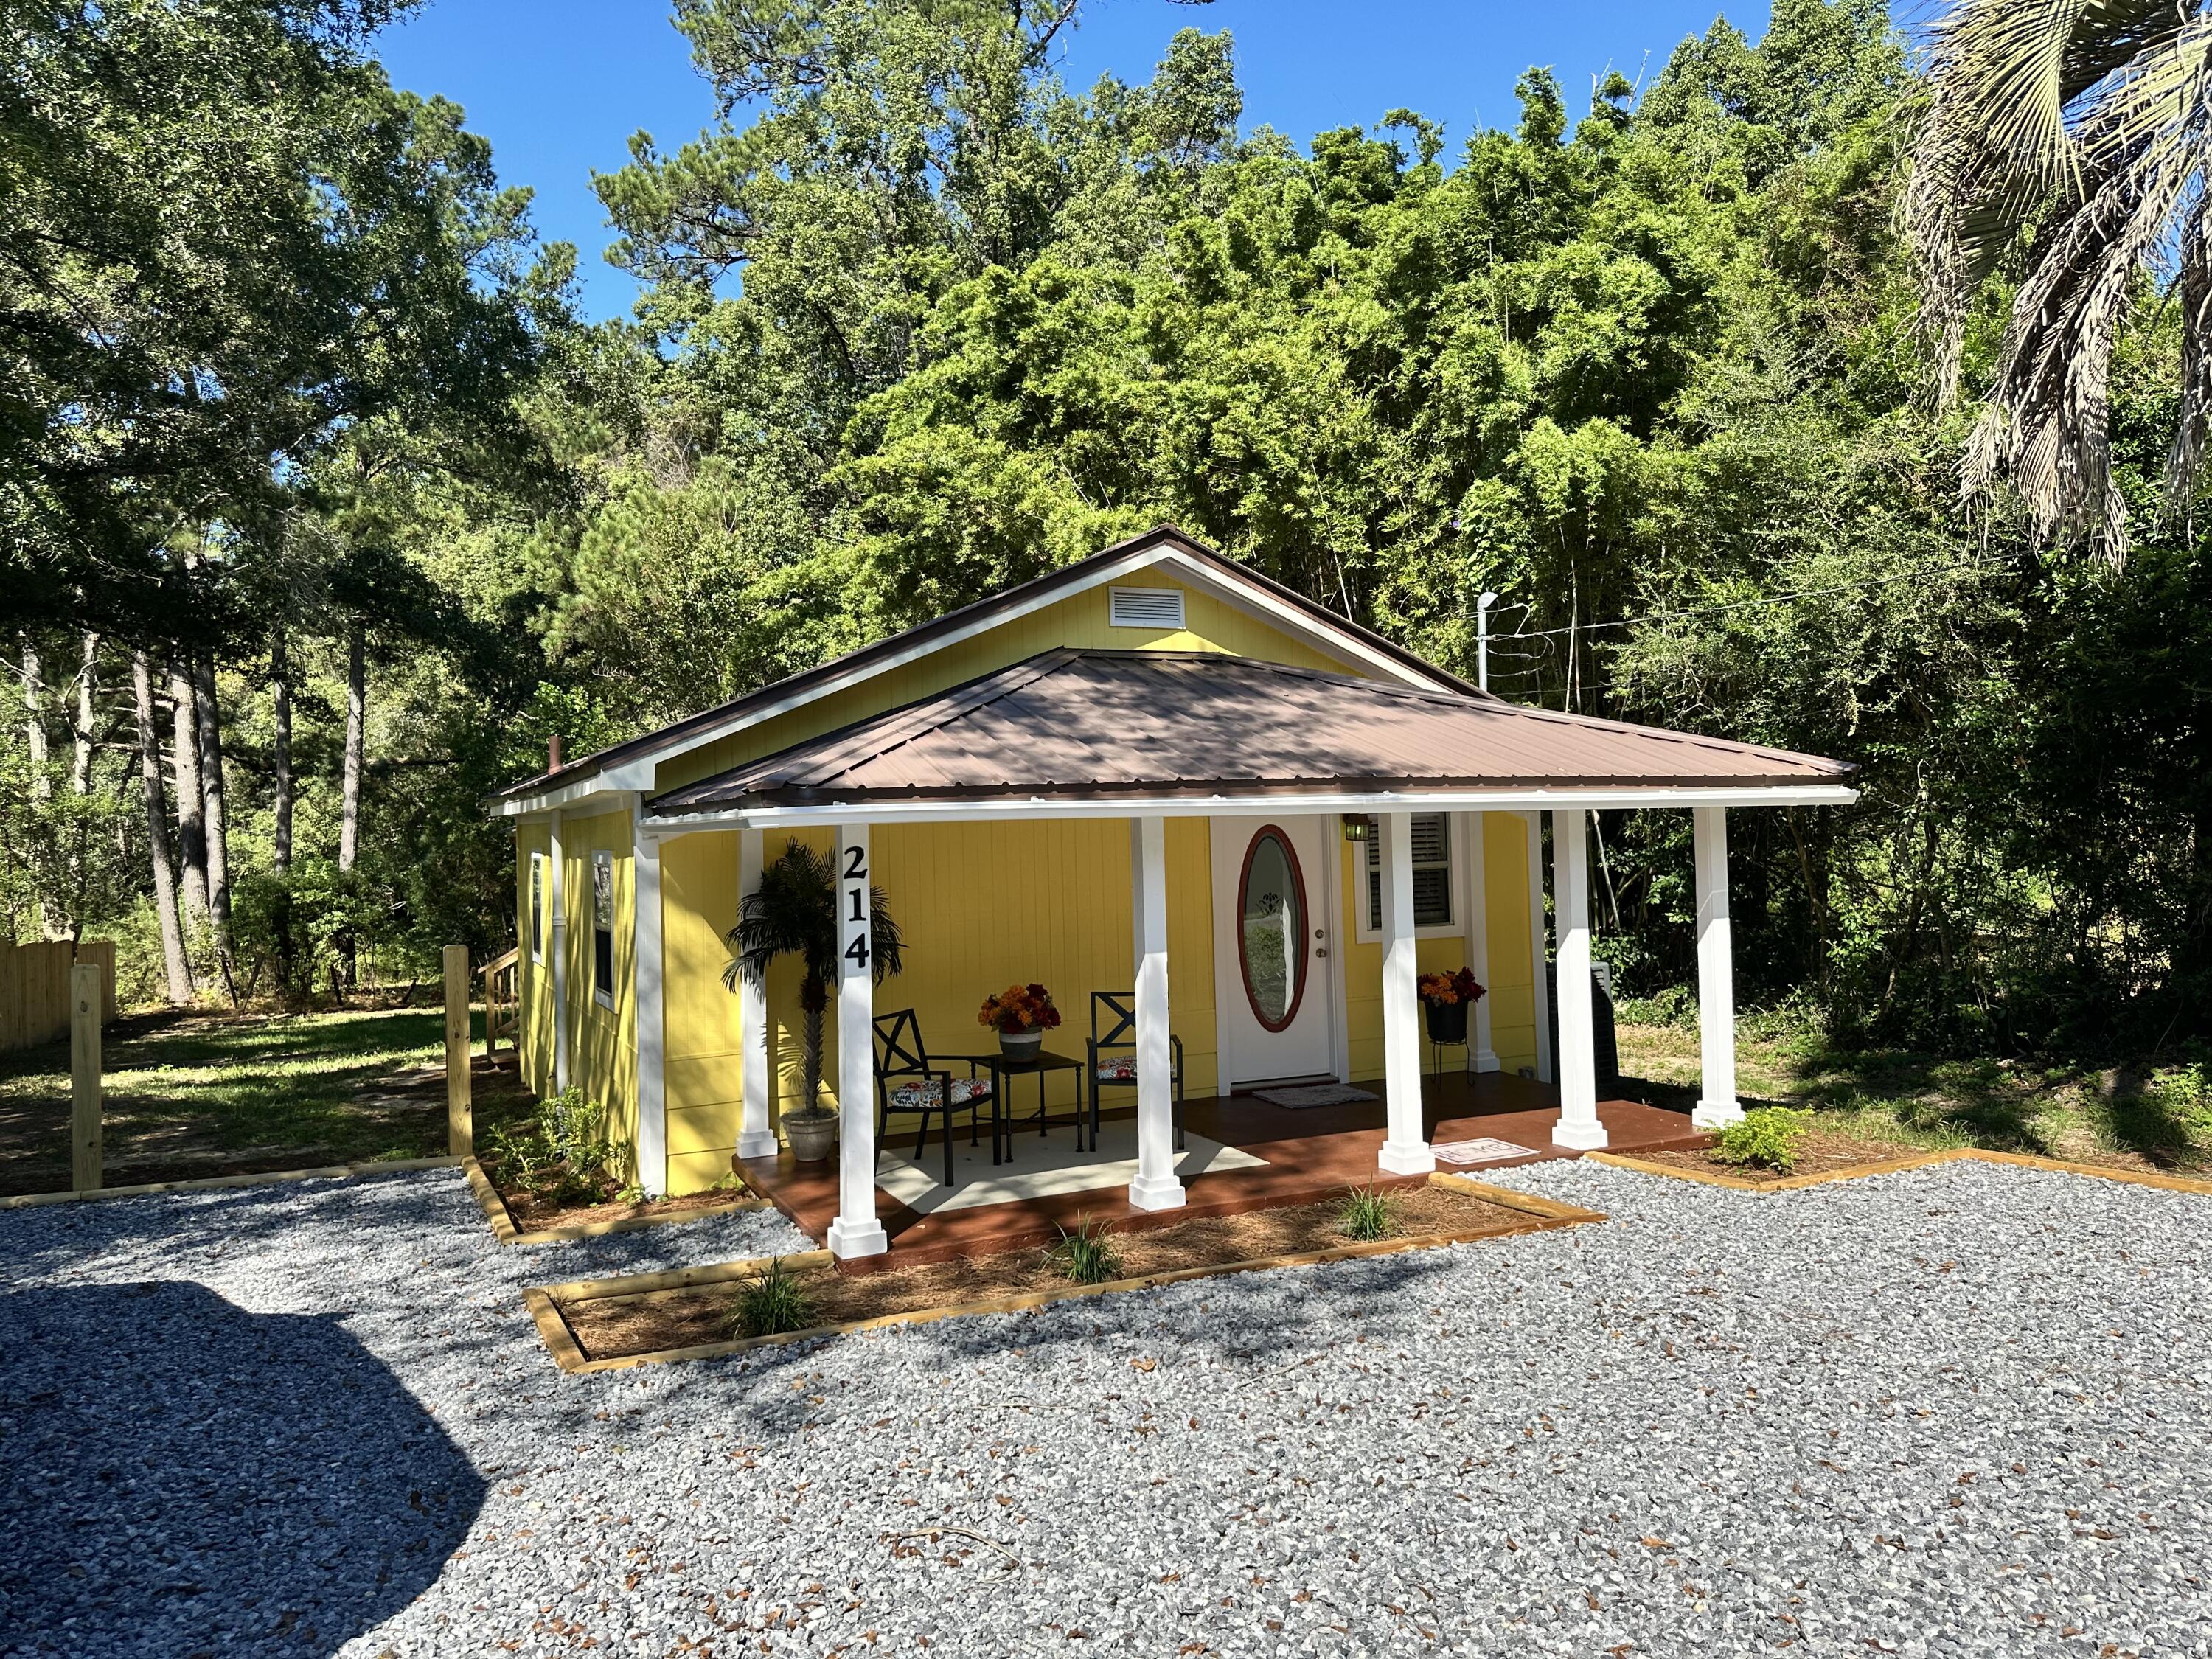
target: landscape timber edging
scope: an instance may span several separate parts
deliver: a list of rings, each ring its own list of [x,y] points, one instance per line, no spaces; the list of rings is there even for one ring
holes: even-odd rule
[[[586,1358],[562,1311],[567,1304],[625,1299],[755,1276],[780,1259],[787,1268],[834,1266],[830,1251],[817,1251],[661,1273],[536,1287],[525,1291],[525,1302],[556,1366],[569,1374],[587,1374],[657,1364],[729,1356],[758,1349],[897,1326],[934,1322],[946,1318],[1030,1311],[1065,1301],[1124,1291],[1154,1289],[1194,1279],[1327,1263],[1524,1236],[1605,1220],[1604,1213],[1491,1185],[1462,1176],[1439,1172],[1430,1176],[1431,1183],[1530,1217],[1524,1224],[1352,1243],[1317,1250],[1214,1263],[1089,1285],[1078,1285],[818,1325],[803,1330],[596,1358]]]
[[[532,1246],[563,1243],[708,1219],[734,1213],[754,1212],[768,1207],[766,1200],[753,1196],[663,1215],[635,1216],[524,1231],[516,1225],[506,1202],[472,1154],[459,1163],[497,1243],[503,1246]]]
[[[1711,1171],[1686,1169],[1650,1162],[1626,1155],[1595,1151],[1583,1155],[1594,1161],[1637,1172],[1759,1194],[1804,1189],[1832,1182],[1906,1171],[1958,1161],[1975,1161],[2029,1168],[2046,1172],[2077,1175],[2199,1195],[2212,1195],[2212,1180],[2138,1171],[1980,1148],[1948,1148],[1834,1170],[1760,1181]]]
[[[70,1202],[131,1198],[168,1194],[218,1190],[320,1179],[341,1179],[459,1167],[463,1161],[450,1155],[422,1158],[362,1162],[282,1171],[244,1173],[158,1182],[0,1197],[0,1210]]]

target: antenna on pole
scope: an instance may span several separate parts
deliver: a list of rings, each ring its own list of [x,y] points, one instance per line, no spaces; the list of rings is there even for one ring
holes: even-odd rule
[[[1484,692],[1488,692],[1488,611],[1500,597],[1495,591],[1485,591],[1479,598],[1477,604],[1478,621],[1478,687]]]

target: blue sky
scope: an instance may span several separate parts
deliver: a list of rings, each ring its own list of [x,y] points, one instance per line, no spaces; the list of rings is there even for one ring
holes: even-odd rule
[[[1613,65],[1634,80],[1687,34],[1703,32],[1723,9],[1713,0],[1587,0],[1576,4],[1449,3],[1445,0],[1223,0],[1196,7],[1155,0],[1093,0],[1086,22],[1067,41],[1061,71],[1072,85],[1086,86],[1104,72],[1143,81],[1178,27],[1228,28],[1235,37],[1247,128],[1270,124],[1304,145],[1315,131],[1375,120],[1401,105],[1446,124],[1449,156],[1473,129],[1511,123],[1514,80],[1531,64],[1553,66],[1576,107],[1595,75]],[[398,85],[462,103],[472,128],[490,138],[502,181],[532,186],[540,234],[578,244],[586,308],[595,318],[626,313],[636,295],[633,283],[601,258],[610,240],[589,176],[626,163],[629,135],[642,128],[668,148],[710,123],[714,106],[660,0],[429,0],[420,14],[382,36],[377,47]],[[1754,36],[1765,27],[1766,3],[1726,7],[1735,24]]]

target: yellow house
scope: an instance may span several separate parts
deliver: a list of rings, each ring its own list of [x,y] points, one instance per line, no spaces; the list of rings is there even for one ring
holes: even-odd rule
[[[1443,1065],[1554,1087],[1559,1146],[1604,1146],[1592,1054],[1586,815],[1595,807],[1674,806],[1695,812],[1705,1071],[1701,1126],[1736,1116],[1724,850],[1726,809],[1853,800],[1841,763],[1508,704],[1166,527],[654,732],[514,785],[492,802],[516,826],[522,1066],[541,1094],[574,1085],[606,1106],[647,1193],[698,1191],[745,1159],[772,1159],[799,1085],[796,966],[725,985],[741,898],[793,840],[835,857],[844,968],[835,990],[823,1091],[840,1106],[837,1212],[829,1242],[842,1256],[882,1250],[876,1018],[910,1007],[933,1053],[985,1047],[976,1011],[987,993],[1034,981],[1052,988],[1067,1021],[1051,1047],[1084,1056],[1097,992],[1128,997],[1135,1158],[1126,1191],[1140,1211],[1180,1206],[1174,1103],[1279,1084],[1382,1085],[1380,1170],[1410,1175],[1434,1166],[1422,1115],[1422,1071]],[[1462,1048],[1424,1048],[1416,975],[1466,967],[1485,985]],[[866,969],[869,889],[883,893],[908,943],[902,973],[880,983]],[[1548,1008],[1541,815],[1553,814],[1559,1008]],[[1089,1059],[1036,1079],[1061,1107],[1081,1099]]]

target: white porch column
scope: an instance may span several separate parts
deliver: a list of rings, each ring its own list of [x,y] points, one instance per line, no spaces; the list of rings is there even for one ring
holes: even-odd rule
[[[633,904],[634,988],[638,1092],[638,1180],[647,1196],[664,1196],[668,1185],[664,1061],[665,1048],[661,887],[659,841],[634,819]]]
[[[1736,1093],[1732,968],[1732,939],[1728,890],[1725,807],[1692,808],[1695,874],[1699,1021],[1703,1082],[1700,1098],[1691,1116],[1693,1127],[1717,1130],[1745,1116]]]
[[[1535,1078],[1547,1084],[1556,1080],[1551,1036],[1551,1008],[1547,980],[1547,921],[1544,903],[1542,813],[1537,810],[1517,813],[1524,827],[1531,964]]]
[[[1468,875],[1465,938],[1468,968],[1486,993],[1474,1006],[1469,1030],[1468,1070],[1476,1073],[1494,1073],[1502,1069],[1492,1043],[1492,998],[1487,993],[1491,980],[1486,881],[1486,814],[1480,811],[1466,814]]]
[[[554,1043],[554,1088],[556,1094],[564,1092],[570,1084],[570,1051],[568,992],[568,925],[565,904],[565,860],[562,839],[562,815],[556,810],[550,817],[550,846]]]
[[[1402,811],[1380,814],[1383,937],[1382,1003],[1388,1136],[1378,1157],[1378,1168],[1389,1173],[1408,1175],[1431,1172],[1436,1165],[1425,1133],[1418,1012],[1418,959],[1412,864],[1411,815]]]
[[[738,981],[742,1115],[736,1151],[740,1158],[775,1157],[780,1145],[770,1121],[771,1083],[768,1063],[766,991],[741,971]],[[738,903],[757,892],[764,861],[763,830],[747,829],[739,831]]]
[[[1559,1066],[1561,1116],[1553,1133],[1553,1145],[1581,1150],[1601,1149],[1607,1145],[1607,1135],[1596,1114],[1586,811],[1580,808],[1554,811],[1554,899],[1558,910],[1557,974],[1559,1014]]]
[[[1139,1171],[1128,1186],[1128,1201],[1134,1208],[1154,1211],[1182,1207],[1186,1194],[1175,1165],[1166,885],[1164,818],[1152,817],[1130,819]]]
[[[840,956],[837,992],[837,1091],[840,1110],[840,1206],[829,1232],[829,1248],[839,1259],[867,1255],[887,1251],[889,1240],[876,1214],[871,896],[868,824],[844,823],[836,828],[836,896]]]

